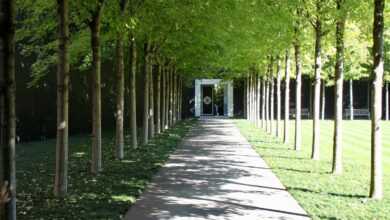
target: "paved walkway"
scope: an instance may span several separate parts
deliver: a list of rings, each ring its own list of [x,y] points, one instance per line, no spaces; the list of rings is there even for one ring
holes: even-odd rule
[[[227,220],[288,219],[309,219],[306,213],[286,190],[266,164],[251,147],[232,122],[228,120],[218,119],[201,120],[199,127],[193,129],[189,135],[183,142],[181,147],[172,155],[167,163],[153,179],[148,188],[130,209],[126,215],[125,219],[130,220],[196,220],[200,219]]]

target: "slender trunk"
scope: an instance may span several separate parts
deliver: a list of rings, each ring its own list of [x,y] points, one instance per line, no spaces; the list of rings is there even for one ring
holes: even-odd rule
[[[165,68],[164,64],[161,64],[161,105],[162,109],[161,110],[161,130],[164,131],[165,129],[166,113],[166,79]]]
[[[97,8],[92,17],[92,21],[90,24],[91,34],[92,56],[92,74],[93,82],[92,109],[93,113],[92,120],[93,118],[92,145],[92,151],[91,172],[95,175],[102,170],[102,150],[101,117],[101,60],[100,37],[100,23],[102,7],[102,3],[98,2]]]
[[[130,118],[131,136],[132,140],[131,142],[133,147],[135,148],[138,146],[137,133],[137,117],[136,96],[136,82],[137,62],[137,47],[135,39],[132,36],[131,43],[131,63],[130,84]]]
[[[285,109],[284,116],[284,142],[286,145],[289,141],[289,117],[290,97],[290,61],[289,52],[290,51],[286,50],[285,65],[285,96],[284,111]]]
[[[316,35],[315,44],[315,71],[314,75],[315,79],[314,86],[314,96],[313,103],[314,107],[313,112],[313,124],[312,153],[311,158],[314,160],[320,160],[320,122],[319,118],[320,114],[320,102],[321,80],[321,64],[322,66],[321,59],[321,49],[322,33],[321,22],[317,18],[315,31]]]
[[[149,86],[150,76],[149,71],[150,71],[149,67],[149,63],[151,62],[150,58],[149,49],[150,46],[149,43],[145,43],[144,46],[144,99],[143,118],[143,136],[142,143],[147,145],[149,138],[149,90],[150,90]]]
[[[1,125],[1,149],[0,154],[1,158],[0,171],[0,181],[1,187],[5,186],[6,181],[8,184],[9,195],[10,201],[7,203],[1,203],[0,211],[2,211],[0,218],[15,220],[16,218],[16,179],[15,156],[16,119],[15,104],[15,92],[16,88],[15,75],[15,0],[1,1],[0,10],[2,15],[1,20],[1,28],[2,32],[0,34],[1,39],[0,54],[0,100],[3,108],[0,108],[0,112],[2,116]]]
[[[182,103],[182,77],[178,76],[178,105],[177,109],[178,109],[177,117],[178,121],[181,121],[182,117],[181,111]]]
[[[275,130],[274,121],[275,121],[274,112],[275,105],[274,96],[275,89],[273,73],[273,69],[271,67],[270,86],[270,134],[274,135],[275,134]]]
[[[56,168],[54,190],[54,195],[62,197],[67,194],[68,172],[68,136],[69,122],[68,118],[69,102],[69,50],[68,52],[69,44],[69,21],[68,0],[61,0],[56,3],[58,3],[58,36],[59,41],[58,48],[57,80],[57,130],[56,153]]]
[[[116,111],[115,115],[116,119],[116,159],[122,160],[124,156],[124,132],[123,128],[124,116],[124,62],[123,41],[123,37],[121,33],[118,33],[116,45],[116,84],[117,82],[116,89]]]
[[[172,108],[173,120],[173,124],[176,124],[177,118],[177,76],[176,71],[174,71],[173,80],[173,103]]]
[[[282,77],[281,68],[281,63],[279,58],[278,57],[277,64],[277,89],[276,93],[277,97],[277,114],[276,131],[276,137],[280,138],[281,134],[280,134],[281,116],[281,81]]]
[[[253,90],[252,79],[252,73],[250,73],[249,76],[249,121],[251,121],[252,123],[253,111],[252,107],[253,103],[253,99],[252,97],[253,93],[252,88]]]
[[[244,112],[243,111],[244,117],[244,118],[248,119],[247,110],[247,106],[248,108],[247,103],[247,80],[245,77],[244,82],[244,91],[243,100],[244,100],[243,104],[244,102],[243,106]]]
[[[337,175],[342,173],[343,168],[342,163],[342,124],[343,102],[343,89],[344,67],[344,38],[345,22],[345,18],[342,17],[338,19],[336,26],[336,53],[335,78],[336,82],[335,89],[335,105],[334,128],[333,153],[332,169],[332,173]],[[337,7],[339,11],[341,8],[341,0],[337,0]]]
[[[353,99],[354,101],[353,88],[353,81],[351,78],[349,81],[349,101],[350,107],[349,105],[350,116],[350,120],[354,120],[354,103]]]
[[[174,72],[172,67],[170,70],[169,89],[170,89],[169,94],[170,92],[169,97],[170,101],[169,102],[169,119],[170,117],[169,123],[169,127],[173,126],[173,98],[174,100],[173,96],[173,92],[174,82],[173,84],[174,76]]]
[[[166,75],[167,77],[166,81],[167,85],[166,90],[167,95],[166,108],[166,128],[167,130],[170,126],[171,122],[170,105],[171,107],[171,79],[171,71],[169,67],[167,67]]]
[[[295,115],[295,140],[294,147],[296,151],[297,151],[301,150],[302,140],[302,132],[301,111],[301,100],[302,76],[301,63],[301,59],[300,42],[297,40],[294,45],[295,51],[296,76],[296,86]]]
[[[371,174],[370,197],[376,199],[383,199],[383,183],[382,150],[381,124],[382,108],[382,89],[384,69],[384,40],[383,36],[384,28],[384,10],[385,0],[375,0],[373,38],[373,58],[372,85],[371,124],[372,122],[371,131],[371,147],[372,151],[371,156]]]
[[[270,114],[269,108],[270,110],[270,84],[269,79],[267,79],[266,84],[266,93],[265,102],[266,100],[265,109],[265,113],[266,117],[265,115],[266,123],[266,132],[270,133],[270,122],[269,124],[270,119],[270,115],[269,112]]]
[[[159,63],[158,67],[157,78],[157,85],[156,90],[157,88],[156,95],[156,109],[155,113],[156,117],[156,130],[157,134],[161,133],[161,79],[162,71],[162,67]]]
[[[326,105],[325,107],[326,101],[326,87],[324,79],[322,82],[322,94],[321,92],[322,96],[321,111],[321,119],[324,120],[325,120],[325,109]]]
[[[153,68],[153,64],[152,57],[149,63],[148,62],[149,66],[148,65],[149,75],[149,138],[153,138],[155,135],[154,116],[154,85]]]
[[[257,117],[256,115],[257,119],[257,127],[261,127],[261,110],[260,108],[261,104],[260,106],[261,100],[261,79],[258,73],[257,80],[257,92],[256,90],[257,98],[257,105],[256,103],[257,111],[256,110]]]
[[[262,99],[261,108],[262,108],[261,112],[262,116],[261,115],[262,121],[262,128],[265,129],[266,127],[266,115],[265,117],[266,111],[266,80],[264,76],[262,79]]]
[[[389,118],[389,82],[387,82],[386,85],[385,100],[386,98],[385,103],[385,120],[387,120],[388,122]]]

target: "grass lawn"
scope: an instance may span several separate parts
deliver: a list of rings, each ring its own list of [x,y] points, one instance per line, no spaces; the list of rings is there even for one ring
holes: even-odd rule
[[[332,153],[333,121],[321,121],[321,161],[310,161],[312,130],[312,121],[307,120],[303,121],[303,142],[302,151],[298,152],[293,150],[294,134],[293,120],[290,124],[291,128],[290,144],[285,145],[279,140],[268,135],[262,130],[245,120],[237,120],[236,123],[242,133],[273,170],[290,192],[314,219],[390,219],[390,122],[383,122],[383,153],[385,198],[381,201],[375,201],[368,199],[370,170],[370,121],[343,121],[343,155],[344,173],[340,176],[334,176],[330,174]]]
[[[124,161],[118,161],[114,159],[114,134],[105,134],[103,140],[103,166],[104,170],[98,177],[93,177],[89,172],[90,148],[90,138],[86,136],[74,137],[70,138],[69,155],[69,195],[63,199],[57,199],[53,197],[53,188],[55,164],[55,140],[22,144],[17,145],[17,193],[18,219],[115,219],[120,219],[143,190],[152,177],[168,158],[170,153],[174,151],[180,140],[195,123],[192,119],[179,123],[172,129],[156,137],[150,144],[134,149],[126,148]],[[126,137],[126,143],[130,142],[130,137]]]

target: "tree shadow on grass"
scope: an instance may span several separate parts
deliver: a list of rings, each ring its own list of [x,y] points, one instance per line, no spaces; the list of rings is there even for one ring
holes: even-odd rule
[[[141,193],[153,176],[165,162],[187,132],[195,124],[192,120],[178,123],[175,127],[155,137],[148,145],[140,146],[135,149],[130,146],[130,137],[126,136],[125,159],[120,162],[113,157],[115,149],[113,134],[105,134],[102,145],[103,153],[103,170],[98,176],[92,176],[89,171],[90,163],[90,138],[87,136],[70,139],[68,193],[65,198],[59,199],[53,196],[53,188],[55,157],[55,141],[36,144],[36,149],[28,146],[18,146],[24,150],[19,152],[18,159],[18,215],[19,219],[121,219],[129,207]]]
[[[323,192],[310,189],[306,188],[296,187],[287,187],[288,192],[289,191],[292,190],[305,192],[310,193],[320,194],[333,196],[347,198],[366,198],[366,196],[357,194],[347,194],[343,193],[329,192],[323,191]]]

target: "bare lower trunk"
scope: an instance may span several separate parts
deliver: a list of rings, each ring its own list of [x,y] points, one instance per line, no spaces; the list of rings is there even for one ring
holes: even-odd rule
[[[322,96],[321,101],[322,99],[321,108],[321,119],[324,120],[325,120],[325,115],[326,99],[326,87],[325,82],[323,79],[322,86],[322,93],[321,91]]]
[[[92,117],[93,121],[92,144],[92,151],[91,170],[92,174],[98,174],[102,169],[102,153],[101,112],[101,61],[100,38],[100,23],[102,4],[99,3],[95,12],[92,17],[92,21],[90,24],[91,34],[92,56],[92,72],[93,84],[92,109],[93,115]]]
[[[165,119],[166,121],[165,114],[166,108],[165,104],[166,104],[165,100],[166,92],[166,82],[165,67],[162,63],[161,66],[161,131],[164,131],[165,129]]]
[[[1,158],[0,171],[0,186],[5,186],[5,181],[8,181],[9,202],[0,204],[0,218],[15,220],[16,218],[16,179],[15,156],[16,119],[15,104],[15,89],[16,91],[15,80],[15,0],[0,1],[1,23],[0,44],[0,101],[3,108],[0,108],[1,122],[2,123],[0,128],[1,132],[0,142],[1,146],[0,153]]]
[[[149,72],[149,138],[153,138],[155,135],[154,116],[154,95],[155,97],[154,90],[154,86],[153,67],[153,61],[151,60],[148,67],[149,71],[148,74]]]
[[[150,58],[149,49],[150,45],[147,42],[144,46],[144,99],[143,118],[143,137],[142,142],[143,144],[147,144],[149,139],[149,90],[150,92],[149,83],[150,79],[149,68],[149,63],[151,62]]]
[[[385,100],[386,98],[385,103],[385,120],[387,120],[388,122],[389,118],[389,82],[387,82],[386,85]]]
[[[289,118],[290,98],[290,63],[289,52],[287,49],[286,53],[285,62],[285,91],[284,96],[285,94],[284,111],[285,109],[284,116],[284,142],[286,145],[289,141]]]
[[[353,99],[354,101],[353,88],[353,81],[351,78],[349,81],[349,106],[350,116],[350,120],[354,120],[354,103]]]
[[[385,0],[375,0],[374,18],[373,39],[373,55],[372,88],[371,121],[371,153],[371,174],[370,197],[376,199],[383,199],[383,183],[382,150],[381,124],[382,108],[382,89],[384,69],[384,41],[383,37],[384,25],[384,10]]]
[[[136,96],[136,82],[137,62],[137,47],[135,39],[131,39],[131,62],[130,83],[130,121],[132,146],[135,148],[138,146],[137,133],[137,117]]]
[[[270,122],[269,124],[270,119],[270,115],[269,112],[270,114],[269,108],[270,110],[270,83],[268,79],[267,78],[266,85],[266,92],[265,103],[266,101],[265,106],[265,111],[266,127],[266,132],[270,133]]]
[[[156,109],[155,114],[156,118],[155,123],[156,121],[156,130],[157,134],[161,133],[161,79],[162,71],[162,67],[159,63],[158,67],[157,78],[157,82],[156,90],[157,88],[156,95]]]
[[[296,87],[295,114],[296,112],[295,119],[295,140],[294,147],[296,151],[302,150],[301,149],[302,141],[302,132],[301,111],[301,97],[302,79],[301,61],[300,42],[297,40],[294,45],[295,51],[296,74]]]
[[[280,138],[281,134],[280,135],[281,117],[281,77],[282,79],[281,66],[280,60],[278,57],[277,66],[277,92],[276,90],[277,98],[277,113],[276,130],[276,137]]]
[[[318,18],[316,22],[316,27],[315,32],[316,30],[315,49],[315,71],[314,75],[315,79],[314,84],[314,96],[313,103],[314,107],[313,112],[313,124],[312,153],[311,158],[314,160],[320,160],[320,122],[319,118],[320,114],[320,102],[321,80],[321,49],[322,31],[321,24]]]
[[[257,103],[256,105],[257,109],[256,113],[257,121],[257,127],[261,127],[261,103],[260,105],[261,101],[261,79],[259,75],[257,77],[257,92],[256,90],[257,97],[256,95],[257,99]]]
[[[266,115],[265,117],[266,113],[266,80],[264,77],[262,80],[262,91],[261,98],[262,96],[261,109],[262,109],[261,111],[262,117],[261,115],[262,120],[261,124],[263,129],[267,128],[266,127]]]
[[[171,68],[170,71],[169,88],[169,127],[173,126],[173,99],[174,99],[173,95],[173,91],[174,83],[173,84],[174,79],[174,75],[173,68]]]
[[[176,124],[177,118],[177,75],[175,70],[173,77],[173,103],[172,108],[173,120],[173,124]]]
[[[336,25],[336,57],[335,74],[336,78],[335,93],[335,108],[334,129],[333,152],[332,169],[332,173],[337,175],[342,173],[343,168],[342,163],[342,124],[343,102],[343,88],[344,66],[344,41],[345,19],[340,17]],[[337,0],[337,7],[340,11],[341,7],[341,0]]]
[[[274,112],[275,103],[274,98],[275,85],[274,84],[274,79],[273,75],[270,76],[271,80],[270,85],[270,134],[274,135],[275,134],[275,130],[274,121],[275,121]],[[273,72],[271,72],[272,74],[273,74]]]
[[[116,119],[116,159],[122,160],[124,156],[124,128],[123,124],[124,120],[124,62],[123,43],[123,39],[122,34],[118,33],[116,45],[116,84],[117,82],[116,89],[116,111],[115,115]]]
[[[69,50],[68,52],[69,44],[69,21],[68,0],[60,0],[57,5],[58,9],[58,37],[59,41],[58,48],[57,80],[57,130],[56,153],[56,168],[54,190],[55,196],[63,197],[67,194],[68,176],[68,136],[69,122],[68,118],[69,102]]]

